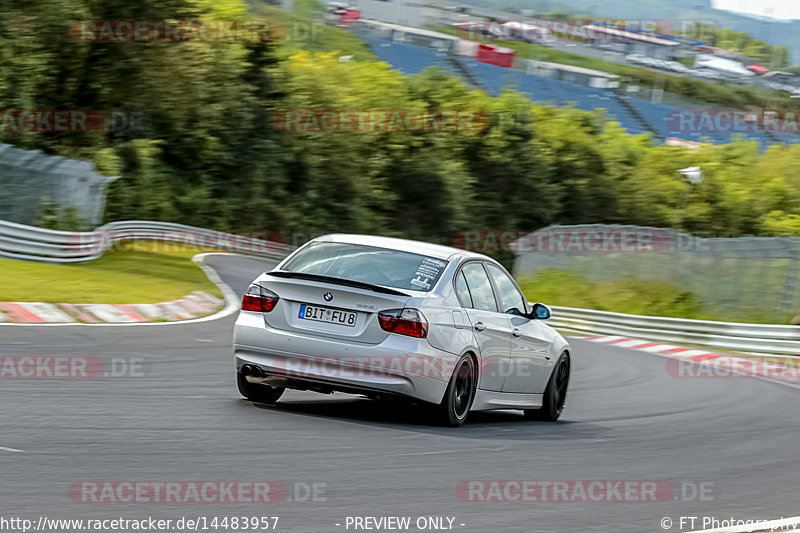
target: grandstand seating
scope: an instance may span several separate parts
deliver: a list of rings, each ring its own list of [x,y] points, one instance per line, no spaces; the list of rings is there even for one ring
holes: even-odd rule
[[[523,93],[535,102],[560,107],[571,105],[578,109],[587,110],[606,109],[608,118],[617,121],[631,134],[645,133],[643,125],[606,90],[584,86],[553,79],[530,75],[518,70],[509,69],[474,61],[467,61],[467,65],[493,96],[499,96],[504,88],[513,89]]]
[[[664,137],[677,137],[692,141],[711,142],[717,144],[729,143],[732,139],[736,138],[758,142],[764,147],[775,143],[774,138],[784,143],[795,143],[800,142],[800,136],[784,133],[776,133],[771,137],[767,134],[752,127],[746,132],[736,131],[732,121],[723,119],[714,119],[716,125],[721,127],[721,131],[697,131],[687,128],[682,128],[678,114],[685,110],[672,106],[650,102],[646,100],[631,97],[630,102]]]
[[[454,75],[456,71],[449,60],[447,53],[402,43],[393,42],[387,39],[370,39],[369,41],[373,52],[380,60],[389,63],[395,69],[407,74],[416,74],[429,66],[438,66]]]
[[[492,96],[499,96],[504,89],[511,89],[525,94],[535,102],[559,107],[570,106],[584,110],[605,109],[609,120],[618,121],[629,133],[638,134],[650,131],[658,138],[676,137],[691,141],[710,142],[717,144],[728,143],[732,138],[732,131],[681,131],[679,120],[674,119],[683,109],[633,97],[627,101],[647,122],[642,122],[620,103],[610,91],[571,83],[559,80],[527,74],[523,71],[501,67],[464,58],[464,63],[485,90]],[[369,40],[373,51],[379,59],[388,63],[395,69],[408,74],[418,73],[428,66],[436,65],[457,76],[457,70],[449,59],[447,53],[377,38]],[[774,133],[770,135],[760,131],[751,131],[746,133],[733,133],[734,137],[758,141],[763,148],[775,142],[800,143],[800,136],[788,133]]]

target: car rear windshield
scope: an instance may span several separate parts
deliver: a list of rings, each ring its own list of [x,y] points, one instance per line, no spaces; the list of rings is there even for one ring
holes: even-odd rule
[[[329,242],[314,242],[304,248],[281,268],[285,271],[313,274],[406,290],[430,291],[436,284],[449,261],[419,254],[377,247],[356,244]]]

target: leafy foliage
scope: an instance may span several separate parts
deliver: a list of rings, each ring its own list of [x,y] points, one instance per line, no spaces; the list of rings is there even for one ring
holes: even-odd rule
[[[83,43],[68,38],[68,22],[75,19],[242,18],[250,16],[241,0],[143,0],[134,4],[121,0],[27,0],[5,10],[0,20],[0,109],[84,109],[143,113],[148,118],[134,128],[48,135],[0,132],[0,141],[68,157],[91,159],[103,173],[122,176],[110,185],[105,219],[159,219],[231,231],[279,231],[292,245],[329,231],[386,234],[449,243],[454,233],[466,229],[532,230],[552,223],[630,223],[668,227],[717,236],[800,234],[800,146],[775,146],[762,155],[754,142],[691,149],[652,145],[648,135],[630,136],[600,110],[593,112],[537,106],[513,91],[494,99],[434,67],[407,77],[381,62],[339,61],[339,52],[287,52],[297,47],[262,43]],[[416,111],[432,114],[444,110],[481,113],[491,118],[486,128],[453,132],[389,131],[367,133],[320,131],[284,132],[275,127],[284,111]],[[703,168],[704,183],[692,186],[676,170],[693,164]],[[337,34],[336,44],[351,42]]]

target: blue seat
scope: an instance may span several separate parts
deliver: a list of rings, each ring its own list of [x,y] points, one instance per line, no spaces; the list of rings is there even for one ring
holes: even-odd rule
[[[393,42],[386,39],[374,39],[369,41],[373,52],[380,60],[389,63],[393,68],[406,74],[417,74],[429,66],[438,66],[453,74],[455,69],[449,61],[446,53],[406,44]]]
[[[777,131],[771,136],[754,128],[738,136],[723,120],[719,131],[681,131],[679,118],[680,108],[631,97],[628,102],[649,122],[649,129],[639,120],[608,91],[554,79],[527,74],[522,71],[489,64],[464,58],[464,64],[491,96],[500,96],[505,88],[523,93],[533,101],[541,104],[562,107],[571,105],[578,109],[590,111],[604,109],[608,119],[618,122],[632,135],[651,131],[661,137],[677,137],[692,141],[720,144],[729,143],[733,137],[756,141],[764,148],[774,143],[775,138],[784,143],[800,143],[800,135]],[[436,65],[455,75],[459,74],[448,58],[446,53],[378,38],[369,40],[373,51],[379,59],[388,63],[394,68],[406,74],[418,73],[428,66]]]
[[[636,134],[644,133],[645,130],[636,118],[616,100],[614,96],[604,89],[589,87],[554,79],[525,74],[523,72],[469,60],[468,65],[493,96],[501,94],[503,88],[514,89],[524,94],[537,103],[559,107],[571,105],[578,109],[589,111],[605,108],[607,119],[619,122],[629,133]]]
[[[694,127],[682,127],[679,114],[688,110],[672,106],[650,102],[639,98],[631,98],[630,102],[651,124],[662,135],[666,137],[677,137],[693,141],[710,141],[716,144],[730,143],[733,139],[741,139],[759,142],[764,149],[775,141],[766,133],[754,127],[748,127],[745,131],[735,128],[731,120],[714,118],[714,125],[710,128],[702,128],[710,131],[699,131]],[[775,132],[773,136],[783,143],[792,144],[800,142],[800,136],[782,132]]]

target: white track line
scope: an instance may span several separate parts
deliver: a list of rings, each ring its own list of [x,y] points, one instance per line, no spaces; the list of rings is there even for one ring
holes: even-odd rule
[[[25,453],[24,450],[21,450],[7,447],[1,446],[0,445],[0,450],[4,451],[21,453]]]
[[[148,326],[166,326],[187,325],[216,320],[232,315],[240,309],[240,303],[237,295],[219,276],[214,269],[204,263],[205,257],[218,255],[223,256],[254,257],[245,255],[225,252],[210,252],[195,255],[192,259],[204,272],[210,280],[218,286],[222,292],[226,304],[223,309],[214,314],[194,319],[170,322],[143,322],[121,323],[16,323],[0,322],[0,327],[125,327]]]

